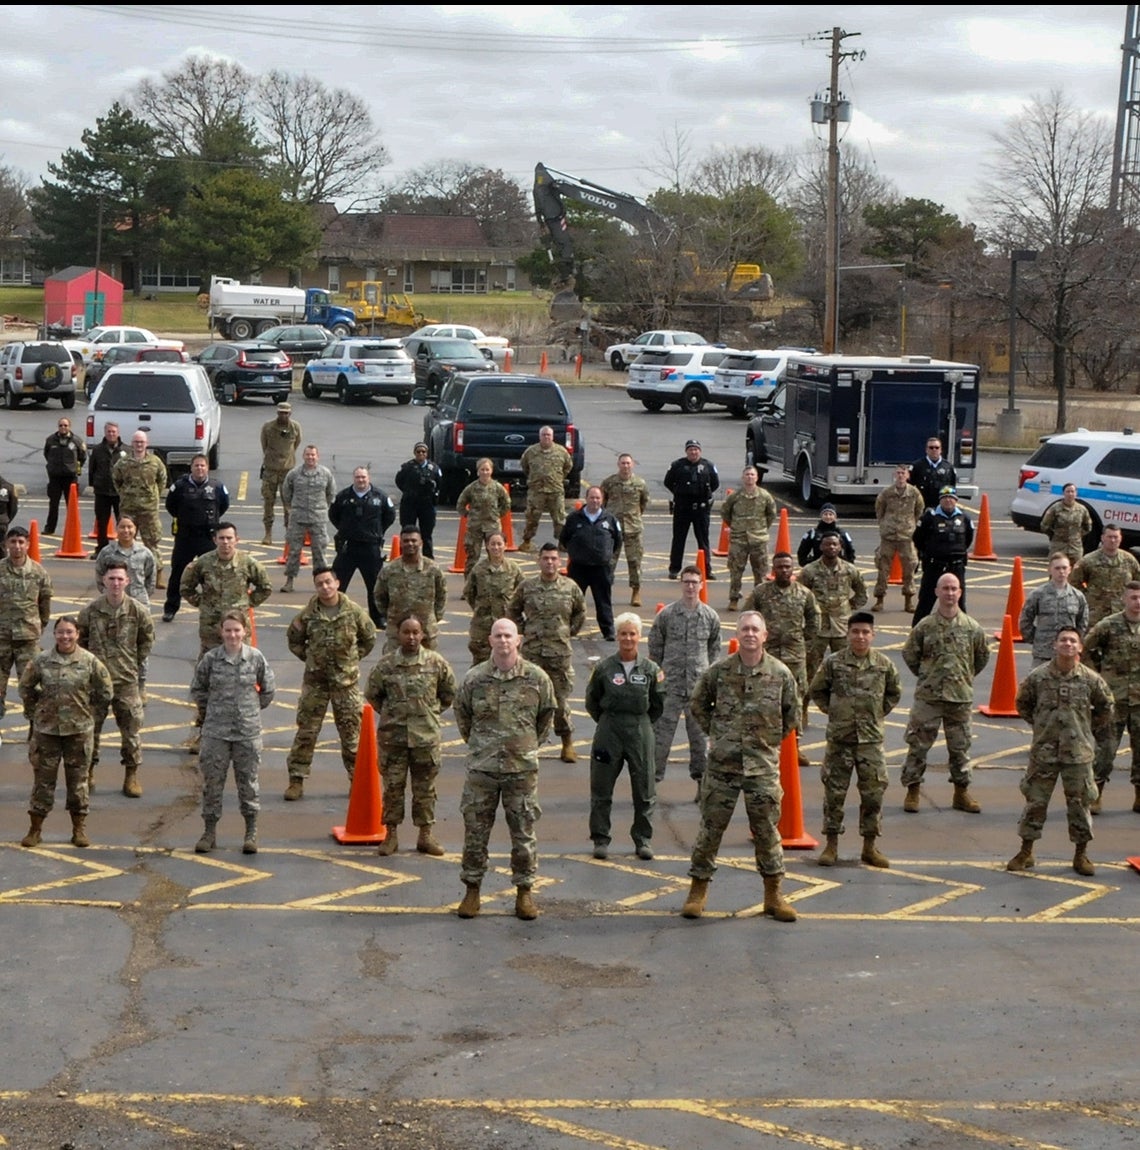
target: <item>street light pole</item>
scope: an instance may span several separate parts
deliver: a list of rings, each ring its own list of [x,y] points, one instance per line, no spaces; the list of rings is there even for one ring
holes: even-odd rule
[[[1038,251],[1025,249],[1010,249],[1009,327],[1007,346],[1009,359],[1008,372],[1008,395],[1007,408],[997,414],[997,441],[1003,446],[1015,446],[1019,444],[1023,429],[1022,415],[1016,404],[1016,342],[1017,320],[1017,270],[1019,262],[1034,262],[1038,256]]]

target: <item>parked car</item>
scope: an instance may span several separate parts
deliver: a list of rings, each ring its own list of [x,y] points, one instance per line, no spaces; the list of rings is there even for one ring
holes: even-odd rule
[[[489,349],[476,349],[469,341],[451,338],[417,336],[407,338],[404,342],[404,348],[413,361],[416,385],[436,393],[440,392],[447,379],[456,372],[475,372],[496,370]]]
[[[111,345],[123,343],[154,344],[172,341],[162,341],[156,334],[145,328],[129,326],[98,326],[90,329],[79,337],[62,341],[67,348],[79,351],[85,364],[89,364]]]
[[[284,402],[292,389],[293,377],[293,364],[289,355],[274,345],[255,340],[212,343],[192,359],[203,367],[219,400],[230,404],[237,403],[250,396],[270,398],[275,403]]]
[[[75,405],[77,369],[69,350],[61,341],[44,341],[11,342],[0,350],[0,384],[2,388],[4,407],[13,411],[26,398],[41,405],[50,399],[58,399],[64,409],[70,409]]]
[[[479,348],[489,350],[496,362],[502,363],[510,346],[509,340],[504,337],[488,335],[478,328],[469,325],[440,323],[422,326],[404,340],[420,337],[454,338],[466,340],[473,343]]]
[[[271,343],[287,353],[296,361],[306,361],[324,353],[339,338],[329,330],[319,325],[279,325],[266,330],[258,336],[258,342]]]
[[[325,354],[312,360],[305,366],[302,382],[302,392],[307,398],[316,399],[325,391],[335,392],[341,402],[346,405],[357,399],[372,397],[392,397],[401,405],[410,403],[415,384],[415,368],[398,339],[356,338],[338,341]]]
[[[645,332],[628,342],[615,344],[606,348],[605,356],[614,371],[623,371],[644,351],[650,348],[670,348],[676,346],[698,345],[709,346],[709,342],[697,332],[661,329]]]
[[[753,349],[749,351],[728,350],[716,369],[708,403],[726,408],[737,418],[746,418],[746,402],[750,396],[769,397],[783,378],[787,366],[788,350]]]
[[[178,347],[161,345],[157,346],[133,344],[117,344],[111,346],[97,359],[84,368],[84,389],[88,400],[92,396],[100,380],[113,365],[134,362],[161,362],[180,363],[189,361],[189,355]]]
[[[667,404],[677,404],[685,414],[701,413],[709,399],[716,369],[728,352],[725,348],[705,345],[647,349],[630,365],[626,393],[632,398],[640,400],[647,410],[657,413]]]

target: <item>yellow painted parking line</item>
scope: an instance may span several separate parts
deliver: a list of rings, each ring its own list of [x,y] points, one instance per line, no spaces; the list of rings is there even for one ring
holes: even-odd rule
[[[249,482],[249,471],[241,471],[239,477],[236,498],[238,502],[246,502]]]

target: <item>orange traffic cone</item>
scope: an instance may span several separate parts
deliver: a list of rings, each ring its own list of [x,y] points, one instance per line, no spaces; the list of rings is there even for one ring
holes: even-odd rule
[[[1013,645],[1012,622],[1008,614],[1004,617],[1001,641],[991,692],[989,704],[978,707],[979,712],[992,717],[1016,717],[1018,713],[1015,703],[1018,686]]]
[[[248,608],[248,634],[249,644],[252,648],[257,646],[257,637],[255,615],[254,609],[251,604]]]
[[[466,568],[466,551],[465,542],[467,523],[467,515],[460,515],[454,562],[448,570],[453,573],[463,573]]]
[[[901,585],[903,581],[903,574],[900,556],[897,549],[893,556],[888,579],[888,585]]]
[[[734,654],[738,651],[739,647],[738,639],[734,636],[728,640],[728,654],[730,655]]]
[[[1025,602],[1023,583],[1022,561],[1020,556],[1015,556],[1013,563],[1013,568],[1005,611],[1005,615],[1012,620],[1012,637],[1015,642],[1020,642],[1023,638],[1019,629],[1019,618]],[[1002,634],[998,632],[994,637],[1000,639]]]
[[[517,551],[514,538],[511,508],[511,493],[509,484],[504,482],[503,486],[507,494],[508,506],[506,511],[501,518],[501,527],[504,537],[506,551],[511,552]]]
[[[665,605],[663,602],[657,602],[655,609],[655,615],[660,613],[664,609]]]
[[[575,378],[579,379],[581,378],[583,363],[583,356],[580,354],[575,357]]]
[[[55,553],[56,558],[65,558],[84,559],[88,557],[88,553],[83,549],[77,487],[73,484],[69,489],[66,518],[62,545]]]
[[[504,360],[504,373],[512,373],[513,358],[511,349],[508,348],[505,353]]]
[[[112,513],[108,515],[106,526],[106,534],[108,538],[114,538],[117,534],[114,515]],[[88,539],[99,539],[98,525],[98,521],[95,520],[91,529],[87,536]]]
[[[398,532],[393,535],[391,545],[389,557],[389,561],[393,561],[402,556],[402,546],[399,533]]]
[[[790,527],[790,519],[786,508],[780,508],[776,545],[773,554],[784,552],[794,555],[791,544]],[[767,580],[774,580],[774,575],[770,569],[766,576]]]
[[[546,375],[549,369],[548,364],[548,356],[545,350],[541,353],[539,365],[539,375]]]
[[[302,550],[299,566],[308,566],[309,562],[303,547],[312,544],[307,532]],[[289,554],[289,545],[286,539],[282,554],[277,561],[277,565],[287,565]]]
[[[699,597],[701,602],[707,605],[708,601],[707,584],[708,565],[704,549],[699,549],[696,554],[696,564],[701,574],[702,582]]]
[[[365,703],[362,710],[361,729],[345,825],[332,827],[331,834],[338,842],[344,844],[379,844],[386,839],[387,831],[382,818],[382,804],[375,716],[371,704]]]
[[[713,554],[717,556],[727,556],[729,552],[730,536],[730,528],[727,522],[722,521],[721,531],[717,547],[713,549]],[[734,492],[732,488],[726,489],[726,497]]]
[[[969,554],[969,559],[981,561],[996,561],[998,557],[993,549],[988,494],[981,494],[981,508],[978,526],[974,542],[974,548]]]
[[[1125,861],[1136,871],[1140,873],[1140,856],[1128,856]]]
[[[28,556],[36,562],[41,562],[41,555],[39,537],[39,528],[37,519],[32,519],[29,524],[29,537]]]
[[[819,841],[808,834],[804,828],[797,733],[794,728],[782,741],[780,753],[780,780],[783,791],[780,820],[778,826],[783,848],[791,849],[815,849]]]

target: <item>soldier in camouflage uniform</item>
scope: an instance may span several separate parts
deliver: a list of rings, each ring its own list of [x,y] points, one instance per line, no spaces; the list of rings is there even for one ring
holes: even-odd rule
[[[466,576],[463,597],[472,609],[468,647],[475,665],[490,657],[490,630],[495,620],[506,616],[510,601],[515,591],[524,578],[523,568],[518,562],[506,556],[506,544],[502,532],[496,531],[486,535],[486,553]]]
[[[25,711],[33,727],[28,756],[35,776],[29,807],[30,829],[20,844],[29,848],[39,845],[44,820],[53,807],[59,768],[63,763],[67,798],[65,803],[73,824],[71,843],[78,848],[91,845],[85,827],[88,810],[88,774],[93,744],[94,716],[100,708],[106,709],[114,692],[111,675],[97,657],[78,647],[79,630],[75,616],[62,616],[56,621],[54,647],[29,661],[21,674],[19,688]]]
[[[446,852],[431,833],[436,819],[436,797],[435,781],[442,764],[440,714],[453,704],[458,686],[454,672],[442,655],[423,647],[424,624],[416,614],[407,615],[398,628],[398,650],[383,656],[372,671],[365,686],[365,697],[375,710],[383,792],[382,809],[387,834],[376,853],[388,857],[398,850],[397,828],[404,821],[406,784],[411,780],[411,822],[418,828],[417,852],[440,857]]]
[[[905,610],[912,614],[916,607],[914,576],[919,564],[913,537],[925,508],[923,497],[918,488],[909,482],[910,468],[907,464],[895,468],[893,484],[879,492],[875,502],[875,513],[879,528],[880,542],[875,552],[877,575],[874,591],[873,612],[882,612],[893,561],[897,555],[901,568]]]
[[[479,558],[486,535],[500,530],[503,516],[507,515],[511,510],[510,498],[505,487],[493,480],[493,464],[490,459],[482,458],[477,463],[477,479],[465,487],[457,498],[456,509],[459,515],[466,517],[464,575],[468,575]]]
[[[1050,799],[1060,776],[1066,801],[1069,837],[1074,846],[1073,870],[1081,876],[1092,876],[1096,871],[1086,852],[1093,835],[1089,806],[1097,793],[1093,768],[1097,743],[1109,737],[1113,727],[1113,697],[1107,682],[1095,671],[1079,662],[1083,644],[1077,630],[1065,627],[1056,636],[1054,661],[1031,671],[1017,690],[1016,706],[1019,716],[1033,727],[1029,761],[1019,787],[1026,800],[1018,826],[1022,849],[1005,866],[1008,871],[1023,871],[1035,865],[1034,842],[1041,837]]]
[[[53,589],[52,581],[45,568],[28,556],[29,534],[27,528],[17,526],[9,528],[5,536],[6,557],[0,563],[0,719],[5,715],[8,678],[14,664],[18,677],[38,651],[39,640],[50,618]]]
[[[296,451],[301,442],[302,430],[299,424],[291,418],[292,408],[288,402],[277,404],[275,418],[262,426],[260,436],[263,459],[260,471],[264,531],[262,545],[271,545],[276,500],[280,494],[284,526],[288,530],[290,505],[283,490],[284,477],[296,466]]]
[[[751,564],[754,585],[758,585],[769,574],[768,542],[772,526],[778,516],[778,508],[772,495],[758,485],[759,474],[756,468],[750,466],[743,469],[741,489],[728,494],[722,505],[722,520],[729,528],[729,545],[728,564],[730,580],[728,610],[735,611],[739,605],[743,574],[746,564]]]
[[[888,781],[883,746],[885,716],[900,702],[901,686],[898,672],[888,656],[871,648],[874,636],[874,615],[869,611],[856,611],[849,617],[847,649],[827,655],[809,687],[813,702],[828,717],[826,753],[820,773],[824,788],[823,832],[828,840],[818,859],[820,866],[834,866],[838,860],[838,836],[844,832],[844,805],[854,772],[860,799],[859,823],[863,841],[861,860],[869,866],[889,868],[889,860],[876,848],[876,839],[881,833],[881,808]]]
[[[459,918],[470,919],[479,913],[481,883],[487,868],[489,838],[500,801],[510,834],[512,880],[516,888],[515,916],[530,921],[539,915],[531,893],[537,870],[535,824],[542,815],[538,800],[538,752],[548,736],[558,707],[553,684],[543,669],[519,656],[520,636],[512,619],[497,619],[491,629],[491,658],[466,672],[453,706],[460,736],[468,745],[468,766],[461,802],[465,831],[461,873],[466,893],[458,908]]]
[[[154,625],[147,608],[126,595],[129,575],[125,565],[120,562],[110,565],[103,577],[104,593],[81,611],[78,618],[79,645],[99,658],[110,673],[114,686],[109,708],[120,731],[121,743],[120,757],[124,772],[122,794],[135,799],[143,794],[137,775],[141,764],[141,735],[144,707],[140,677],[155,640]],[[93,791],[95,770],[99,760],[101,734],[109,707],[94,708],[93,746],[88,775],[88,789]]]
[[[1084,556],[1084,539],[1092,530],[1092,520],[1088,508],[1077,501],[1077,489],[1074,483],[1068,483],[1063,486],[1061,500],[1048,507],[1042,518],[1041,529],[1049,538],[1051,550],[1064,553],[1074,568]]]
[[[573,468],[573,459],[565,447],[554,442],[553,429],[547,425],[539,429],[539,442],[528,447],[524,452],[520,461],[522,471],[527,480],[527,494],[524,536],[519,548],[522,553],[533,550],[532,540],[537,532],[543,513],[549,513],[552,519],[555,539],[560,535],[565,522],[565,483]]]
[[[681,915],[697,919],[703,911],[709,884],[716,870],[716,855],[741,793],[755,845],[756,865],[764,880],[764,914],[783,922],[796,921],[796,913],[779,893],[785,863],[779,825],[783,795],[779,765],[781,742],[794,728],[801,708],[793,676],[784,664],[765,652],[766,627],[758,611],[743,611],[737,624],[739,651],[705,670],[693,689],[691,707],[697,721],[710,738],[709,762],[700,789],[701,824],[691,855],[691,887]]]
[[[119,494],[121,514],[130,517],[135,523],[140,537],[154,556],[157,565],[156,588],[166,588],[159,544],[162,532],[160,513],[161,502],[168,488],[167,470],[162,460],[148,449],[148,437],[146,432],[139,430],[133,433],[130,444],[130,455],[116,462],[112,470],[112,481]]]
[[[971,714],[975,680],[991,658],[985,634],[980,625],[959,608],[961,588],[956,575],[945,572],[936,583],[937,608],[910,631],[902,652],[903,661],[917,677],[914,699],[905,736],[909,749],[900,778],[907,791],[903,807],[906,813],[917,813],[927,756],[942,724],[949,758],[949,774],[954,787],[952,809],[977,814],[982,808],[970,793]]]
[[[417,527],[410,525],[402,528],[400,533],[401,553],[399,558],[383,567],[375,583],[374,596],[380,614],[386,618],[386,640],[383,654],[390,654],[400,647],[399,632],[400,623],[410,614],[415,614],[423,625],[422,645],[430,650],[437,645],[439,626],[446,608],[447,592],[446,577],[442,569],[432,560],[422,556],[422,535]]]
[[[1049,581],[1035,588],[1026,598],[1019,617],[1018,629],[1022,639],[1032,642],[1033,666],[1040,666],[1053,658],[1053,641],[1061,627],[1073,627],[1083,636],[1088,629],[1088,605],[1084,594],[1070,583],[1071,564],[1064,552],[1056,551],[1049,556]]]
[[[1106,617],[1123,610],[1123,589],[1127,582],[1140,579],[1140,564],[1130,552],[1121,549],[1122,531],[1115,525],[1106,525],[1102,531],[1101,543],[1098,549],[1083,556],[1073,569],[1070,579],[1074,586],[1083,591],[1088,603],[1090,628]]]
[[[577,762],[577,755],[574,747],[569,698],[574,681],[571,638],[581,630],[586,618],[584,594],[574,581],[559,574],[559,556],[556,544],[547,543],[542,546],[539,556],[540,575],[523,580],[514,591],[507,612],[523,635],[522,655],[545,671],[553,684],[557,702],[557,710],[553,720],[555,732],[561,736],[562,746],[560,758],[564,762]]]
[[[1140,813],[1140,582],[1130,581],[1124,588],[1124,609],[1100,621],[1084,638],[1084,661],[1104,677],[1112,693],[1114,702],[1114,726],[1098,741],[1094,766],[1097,794],[1090,805],[1090,814],[1101,814],[1103,793],[1112,770],[1125,731],[1129,736],[1132,756],[1131,779],[1134,789],[1133,812]]]
[[[316,594],[286,629],[289,650],[306,665],[297,713],[297,731],[287,758],[289,782],[283,798],[292,802],[303,797],[304,780],[309,776],[317,740],[330,702],[339,739],[343,764],[351,784],[358,746],[363,698],[359,685],[360,662],[373,650],[377,632],[366,611],[338,591],[338,582],[332,568],[318,567],[312,571]]]
[[[767,627],[766,652],[784,663],[792,673],[796,682],[802,709],[796,725],[801,734],[806,728],[806,713],[808,684],[807,653],[817,638],[820,616],[814,593],[798,581],[793,580],[794,562],[790,552],[780,551],[773,557],[773,578],[760,583],[746,601],[746,608],[760,612]],[[809,759],[801,747],[798,752],[799,766],[809,765]]]
[[[319,463],[319,451],[315,445],[309,444],[303,450],[303,462],[289,471],[282,484],[282,495],[290,507],[290,515],[286,531],[286,550],[285,581],[281,592],[288,593],[293,591],[294,580],[299,572],[303,546],[308,535],[314,567],[325,567],[325,550],[328,544],[329,510],[337,495],[335,479],[331,470]]]
[[[862,575],[854,565],[840,557],[841,541],[838,533],[826,533],[821,540],[821,558],[809,564],[801,570],[799,581],[815,595],[820,614],[819,630],[815,641],[808,649],[808,679],[813,679],[827,651],[840,652],[847,648],[848,621],[851,611],[862,608],[867,602],[867,593]]]
[[[634,459],[629,453],[622,453],[617,460],[618,471],[604,479],[601,485],[605,507],[617,518],[622,529],[624,557],[627,563],[631,593],[630,606],[640,606],[641,567],[644,553],[643,539],[644,529],[642,517],[649,504],[648,485],[644,479],[634,474]]]
[[[275,693],[275,677],[262,652],[246,643],[246,618],[240,610],[225,611],[219,629],[222,642],[205,653],[196,666],[190,689],[191,698],[204,717],[199,765],[203,776],[202,813],[205,830],[195,846],[196,853],[207,853],[216,847],[216,826],[222,814],[225,782],[231,763],[245,827],[243,854],[257,854],[257,823],[259,808],[259,772],[262,748],[261,712],[272,703]]]
[[[103,591],[102,576],[113,562],[125,562],[129,576],[127,594],[133,599],[145,606],[149,606],[151,594],[155,591],[158,570],[155,556],[137,537],[137,526],[132,518],[122,514],[116,521],[117,537],[98,552],[95,563],[96,586],[99,591]]]

